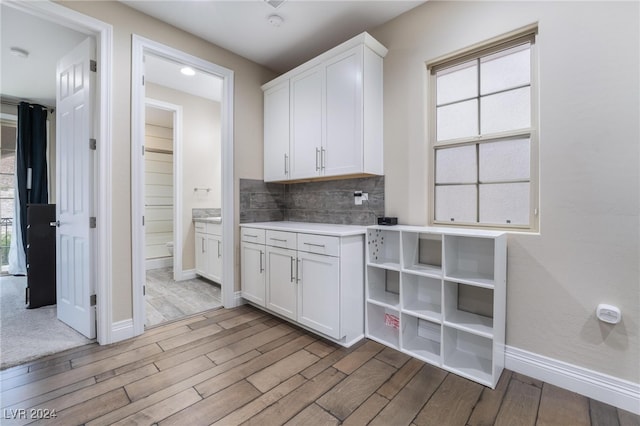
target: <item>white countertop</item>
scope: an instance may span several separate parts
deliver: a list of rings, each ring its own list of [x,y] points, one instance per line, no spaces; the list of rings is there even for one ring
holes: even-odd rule
[[[243,223],[239,225],[243,227],[283,231],[316,234],[342,237],[356,235],[362,235],[366,233],[366,226],[317,223],[280,221],[272,222]]]

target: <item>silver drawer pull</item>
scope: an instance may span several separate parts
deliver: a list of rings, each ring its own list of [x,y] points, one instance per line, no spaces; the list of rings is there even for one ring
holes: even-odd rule
[[[271,240],[283,242],[287,242],[287,240],[285,239],[281,239],[270,237]]]
[[[317,244],[304,242],[303,244],[310,246],[319,247],[324,248],[326,246],[323,244]]]
[[[244,234],[245,237],[258,238],[258,235],[248,234]]]

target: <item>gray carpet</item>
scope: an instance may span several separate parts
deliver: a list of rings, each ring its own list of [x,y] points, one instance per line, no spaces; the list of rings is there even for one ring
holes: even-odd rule
[[[41,357],[93,342],[57,319],[55,305],[32,309],[26,309],[25,300],[26,277],[2,276],[0,282],[0,370],[16,365],[28,362]]]

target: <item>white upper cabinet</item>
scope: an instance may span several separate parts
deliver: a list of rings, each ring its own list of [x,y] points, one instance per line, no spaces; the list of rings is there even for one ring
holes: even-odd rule
[[[280,181],[363,174],[383,175],[383,94],[383,58],[388,50],[368,34],[363,33],[275,79],[262,87],[265,93],[265,181]],[[289,104],[285,106],[281,95],[275,95],[286,87],[289,91]],[[288,152],[278,141],[288,140]]]
[[[289,81],[284,81],[264,92],[264,181],[276,181],[285,180],[290,178],[290,163],[289,156],[290,152],[289,148],[290,144],[289,127],[289,100],[290,94],[289,85]]]

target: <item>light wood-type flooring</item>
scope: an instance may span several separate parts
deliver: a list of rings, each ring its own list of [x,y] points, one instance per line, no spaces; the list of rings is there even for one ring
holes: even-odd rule
[[[108,346],[87,345],[1,372],[2,425],[27,424],[40,417],[35,424],[62,425],[158,424],[163,425],[336,425],[488,425],[618,425],[627,426],[640,424],[638,416],[533,379],[508,371],[504,372],[495,391],[439,369],[372,341],[364,340],[347,350],[250,306],[244,306],[233,310],[220,309],[149,329],[141,336]],[[56,418],[43,419],[52,413]]]

